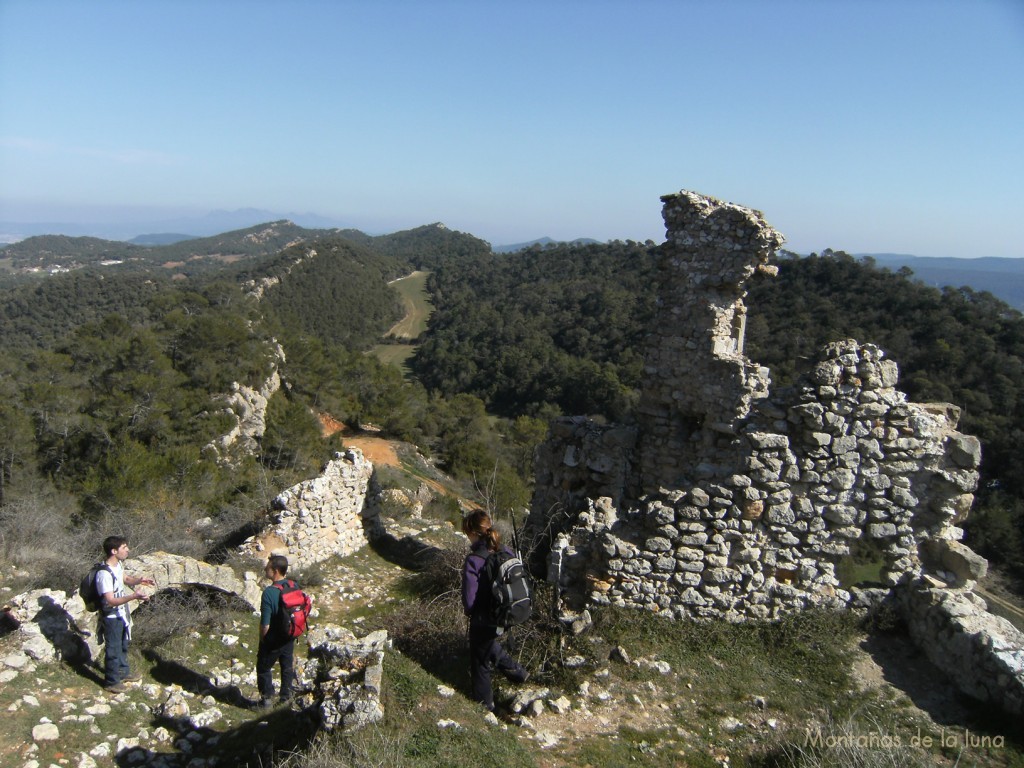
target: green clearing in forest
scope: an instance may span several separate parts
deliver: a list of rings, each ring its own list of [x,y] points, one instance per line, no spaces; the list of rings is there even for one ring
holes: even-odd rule
[[[396,339],[410,341],[415,339],[426,330],[428,320],[433,308],[429,301],[425,288],[426,279],[429,273],[425,271],[416,271],[406,277],[394,281],[390,284],[398,290],[405,308],[405,316],[389,330],[388,335]],[[373,350],[373,354],[383,363],[397,366],[408,375],[407,361],[417,349],[415,344],[379,344]]]

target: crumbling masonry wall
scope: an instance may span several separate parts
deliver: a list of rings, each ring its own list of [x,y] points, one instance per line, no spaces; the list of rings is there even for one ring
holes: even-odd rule
[[[877,346],[846,340],[826,345],[798,385],[772,393],[768,370],[747,359],[743,353],[746,283],[752,276],[778,273],[768,261],[784,240],[757,211],[686,191],[662,197],[667,236],[659,257],[659,313],[650,337],[636,427],[602,425],[580,417],[556,420],[536,457],[536,486],[526,530],[571,607],[605,604],[642,608],[680,618],[769,619],[810,607],[864,607],[889,597],[899,584],[906,615],[912,620],[928,611],[912,609],[915,600],[930,589],[969,590],[988,565],[963,545],[960,524],[972,505],[981,453],[978,439],[956,432],[960,409],[950,404],[913,404],[897,389],[898,367]],[[837,574],[840,563],[864,549],[883,561],[880,589],[843,589]],[[1024,691],[1024,671],[1009,683]]]
[[[736,453],[728,444],[740,421],[747,416],[754,401],[768,396],[768,370],[749,361],[743,354],[746,281],[756,273],[775,275],[778,268],[767,263],[785,239],[764,220],[762,213],[688,192],[663,198],[667,237],[659,267],[659,311],[645,354],[645,378],[638,412],[643,439],[639,450],[642,487],[652,489],[685,485],[694,468],[720,452]]]
[[[293,568],[300,569],[325,560],[335,555],[346,556],[364,547],[380,526],[377,510],[366,503],[374,466],[357,447],[349,447],[328,462],[319,476],[299,483],[283,491],[272,502],[272,525],[245,541],[238,550],[244,556],[263,562],[271,554],[285,555]]]

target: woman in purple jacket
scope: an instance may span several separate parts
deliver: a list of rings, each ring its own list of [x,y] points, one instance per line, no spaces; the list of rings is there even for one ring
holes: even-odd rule
[[[470,620],[469,635],[472,693],[474,700],[483,704],[488,711],[494,711],[493,694],[491,680],[492,671],[495,667],[512,682],[523,683],[529,678],[528,671],[510,657],[498,640],[501,630],[491,623],[490,612],[492,597],[489,584],[481,582],[488,555],[501,549],[500,535],[492,526],[491,518],[483,510],[477,510],[464,517],[462,527],[470,542],[470,552],[465,559],[462,584],[462,599],[464,611]]]

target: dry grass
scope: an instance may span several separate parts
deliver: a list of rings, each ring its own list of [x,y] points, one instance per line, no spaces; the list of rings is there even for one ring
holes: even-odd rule
[[[375,728],[350,736],[333,736],[325,734],[315,740],[304,750],[288,754],[275,764],[275,768],[392,768],[401,764],[401,758],[404,750],[401,738],[385,733],[382,729]]]
[[[830,721],[821,728],[808,729],[801,740],[790,742],[782,747],[783,764],[797,768],[926,768],[934,764],[928,754],[908,742],[896,723],[885,724],[873,719],[859,720],[852,717],[842,722]]]

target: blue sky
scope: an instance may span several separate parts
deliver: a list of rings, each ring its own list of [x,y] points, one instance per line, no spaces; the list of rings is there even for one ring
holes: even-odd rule
[[[541,237],[664,240],[660,195],[688,188],[762,210],[796,251],[900,252],[924,256],[1024,256],[1024,3],[1019,0],[677,0],[501,2],[490,0],[265,1],[187,0],[141,2],[0,0],[0,221],[138,221],[248,207],[318,215],[376,234],[438,221],[501,245]]]

